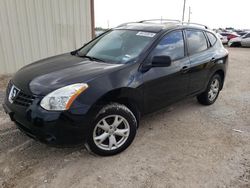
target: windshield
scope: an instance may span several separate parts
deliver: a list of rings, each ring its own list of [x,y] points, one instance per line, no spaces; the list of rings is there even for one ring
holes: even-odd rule
[[[250,33],[247,33],[243,35],[242,38],[248,38],[248,36]]]
[[[155,35],[155,33],[139,31],[127,30],[113,30],[102,36],[98,38],[82,48],[78,53],[79,56],[86,57],[102,61],[107,62],[119,63],[124,64],[138,57],[140,54],[153,39]]]

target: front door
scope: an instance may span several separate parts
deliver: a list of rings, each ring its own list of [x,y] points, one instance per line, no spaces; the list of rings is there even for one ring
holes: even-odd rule
[[[185,51],[183,33],[180,29],[167,34],[163,37],[153,51],[152,51],[147,60],[147,64],[150,64],[154,56],[170,56],[172,62],[169,67],[153,67],[149,70],[143,74],[144,84],[144,97],[146,108],[146,112],[150,112],[154,111],[174,102],[183,98],[187,95],[187,90],[189,82],[188,69],[190,65],[188,56],[186,58]]]

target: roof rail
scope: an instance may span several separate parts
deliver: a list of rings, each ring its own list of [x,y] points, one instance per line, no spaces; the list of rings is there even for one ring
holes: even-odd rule
[[[181,21],[180,20],[170,19],[150,19],[148,20],[144,20],[137,22],[139,23],[152,22],[160,21],[161,23],[170,22],[176,22],[181,23]]]
[[[205,29],[209,29],[209,27],[205,25],[197,23],[189,22],[183,22],[179,20],[173,19],[150,19],[148,20],[143,20],[136,23],[140,23],[153,22],[160,21],[162,23],[168,23],[166,22],[172,23],[176,23],[176,22],[181,24],[184,25],[194,25],[204,27]]]
[[[121,24],[117,26],[116,27],[116,28],[125,26],[129,24],[135,23],[139,23],[137,22],[128,22]]]
[[[204,27],[205,29],[209,29],[209,27],[205,25],[197,23],[189,22],[182,22],[181,21],[182,25],[192,25]]]
[[[168,19],[150,19],[148,20],[143,20],[139,21],[131,22],[124,23],[117,26],[115,27],[120,27],[128,25],[128,24],[139,23],[153,22],[160,21],[162,23],[170,22],[170,23],[174,22],[175,24],[175,22],[180,23],[182,22],[180,20]]]
[[[203,27],[206,29],[209,29],[209,27],[205,25],[197,23],[189,22],[183,22],[179,20],[171,19],[151,19],[147,20],[143,20],[135,22],[129,22],[118,25],[116,28],[119,27],[125,26],[129,24],[138,23],[157,22],[157,21],[161,23],[161,24],[168,23],[177,23],[183,25],[191,25]]]

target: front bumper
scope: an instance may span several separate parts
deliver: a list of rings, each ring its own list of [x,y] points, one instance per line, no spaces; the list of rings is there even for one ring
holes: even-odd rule
[[[87,134],[90,121],[86,113],[78,113],[81,112],[86,112],[88,109],[71,110],[63,112],[53,112],[47,111],[40,107],[39,100],[34,100],[31,106],[27,108],[12,104],[6,99],[3,105],[4,110],[10,116],[11,120],[15,122],[18,128],[29,136],[44,143],[54,145],[73,145],[78,144],[84,142]],[[84,108],[90,108],[85,106]]]

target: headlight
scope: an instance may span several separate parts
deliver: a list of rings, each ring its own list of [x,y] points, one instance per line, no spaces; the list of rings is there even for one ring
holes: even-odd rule
[[[78,96],[88,88],[88,85],[84,83],[76,83],[78,84],[74,84],[63,87],[52,92],[45,96],[42,100],[40,104],[44,109],[51,111],[60,111],[67,110],[69,109],[71,105],[77,97]]]

